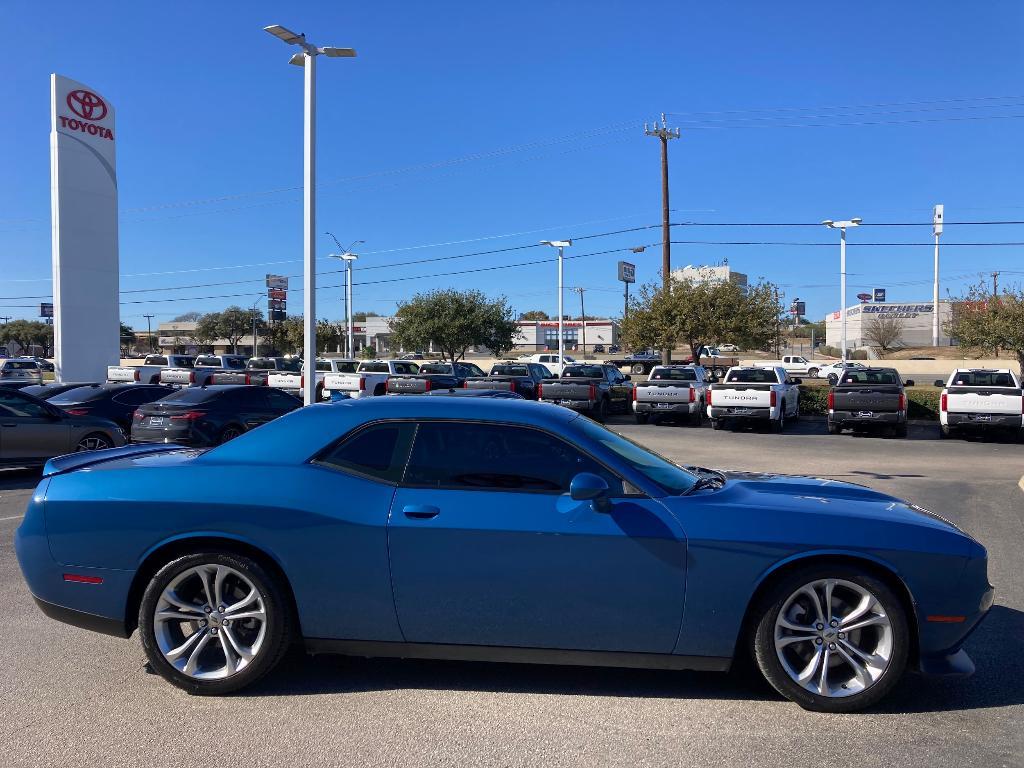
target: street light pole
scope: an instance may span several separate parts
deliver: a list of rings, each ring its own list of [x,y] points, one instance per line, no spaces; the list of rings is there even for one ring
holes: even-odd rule
[[[563,295],[564,291],[563,272],[563,249],[572,245],[572,239],[558,241],[541,241],[541,245],[547,245],[557,249],[558,257],[558,298],[557,302],[558,312],[558,351],[559,377],[561,374],[561,367],[564,366],[564,346]]]
[[[574,287],[570,289],[580,295],[581,305],[582,338],[582,349],[583,357],[586,358],[586,321],[584,303],[584,293],[586,289],[582,287]]]
[[[944,204],[937,204],[934,208],[933,216],[934,254],[933,310],[932,336],[934,348],[939,346],[939,332],[940,328],[939,317],[939,240],[943,230]]]
[[[847,358],[847,323],[846,300],[846,228],[859,226],[863,219],[855,217],[849,220],[841,221],[826,220],[821,223],[832,229],[839,229],[841,233],[840,257],[841,331],[841,360],[845,362]]]
[[[304,404],[309,405],[316,401],[316,307],[315,220],[315,87],[316,57],[322,54],[331,57],[354,57],[357,53],[351,48],[319,47],[307,42],[304,34],[296,34],[279,25],[271,25],[263,29],[288,44],[299,46],[303,51],[292,56],[290,63],[304,67],[304,227],[303,231],[304,253],[304,311],[303,354],[307,373],[303,386]]]
[[[261,296],[255,300],[251,308],[252,322],[252,357],[254,358],[258,357],[257,328],[257,324],[256,305],[265,297]]]
[[[147,320],[147,337],[149,344],[150,352],[154,350],[153,339],[151,329],[151,319],[156,315],[149,314],[143,315]]]
[[[324,232],[333,239],[341,254],[330,254],[329,257],[341,259],[346,262],[345,273],[345,284],[343,296],[347,334],[345,355],[350,358],[354,358],[353,330],[352,285],[352,262],[359,257],[351,251],[354,246],[365,243],[364,239],[353,241],[348,248],[343,249],[338,240],[331,232]]]

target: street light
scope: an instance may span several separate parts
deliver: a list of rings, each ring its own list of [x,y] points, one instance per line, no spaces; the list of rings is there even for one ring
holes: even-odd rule
[[[845,362],[847,358],[847,343],[846,280],[846,229],[859,226],[863,220],[859,217],[855,217],[848,220],[840,221],[826,220],[821,223],[831,229],[839,229],[841,233],[840,274],[841,312],[841,359]]]
[[[354,357],[353,342],[353,313],[351,291],[351,261],[356,259],[357,255],[352,252],[352,248],[366,242],[362,240],[354,240],[347,248],[343,248],[337,238],[330,232],[325,232],[335,243],[341,253],[337,254],[329,254],[329,258],[337,258],[349,262],[347,267],[344,271],[346,280],[343,295],[344,314],[347,330],[347,344],[345,352],[347,357]],[[351,256],[352,260],[345,257]]]
[[[316,57],[321,54],[330,57],[355,57],[356,51],[350,48],[318,47],[308,42],[303,34],[297,34],[279,25],[270,25],[263,29],[287,44],[299,46],[303,51],[292,56],[289,63],[305,67],[304,80],[304,289],[304,358],[309,374],[305,378],[303,387],[304,401],[306,405],[314,403],[316,398],[316,378],[314,374],[316,357],[316,307],[315,300],[316,276],[314,231],[315,227],[315,83]]]
[[[559,366],[564,366],[563,299],[564,286],[563,285],[563,248],[572,246],[572,239],[553,241],[546,240],[540,241],[540,245],[547,245],[556,248],[558,253],[558,356]],[[561,376],[561,368],[558,375]]]

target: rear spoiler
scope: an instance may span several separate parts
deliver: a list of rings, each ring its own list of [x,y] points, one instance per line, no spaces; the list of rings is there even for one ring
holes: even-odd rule
[[[105,450],[85,452],[78,452],[53,458],[46,462],[42,472],[42,479],[78,469],[128,457],[182,450],[182,446],[173,444],[136,444]]]

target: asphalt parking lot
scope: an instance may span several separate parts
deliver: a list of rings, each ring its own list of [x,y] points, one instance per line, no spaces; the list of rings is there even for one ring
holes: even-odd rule
[[[18,572],[11,539],[38,475],[0,471],[0,693],[5,703],[0,729],[0,762],[6,766],[322,765],[385,766],[541,765],[704,766],[1023,766],[1024,758],[1024,494],[1017,484],[1024,471],[1024,444],[936,439],[935,428],[912,427],[909,440],[826,434],[822,423],[793,424],[784,435],[634,424],[616,416],[615,429],[681,462],[713,467],[812,474],[857,482],[906,498],[954,520],[990,549],[990,579],[997,589],[995,608],[967,645],[979,671],[968,681],[935,681],[909,675],[880,708],[866,714],[836,716],[806,713],[755,679],[722,674],[291,656],[266,680],[237,696],[194,699],[147,673],[137,637],[124,642],[47,620],[34,606]]]

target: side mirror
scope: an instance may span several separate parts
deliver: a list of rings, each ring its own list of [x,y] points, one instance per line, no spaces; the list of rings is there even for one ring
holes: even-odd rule
[[[934,386],[940,388],[944,388],[945,384],[944,380],[939,379],[935,379],[933,383]]]
[[[793,381],[793,383],[798,385],[802,384],[802,378],[795,378],[791,381]]]
[[[624,380],[629,381],[633,380],[632,379],[632,376],[627,374],[627,375],[624,376]]]
[[[607,496],[609,489],[607,482],[599,476],[591,473],[582,472],[576,475],[570,483],[570,495],[573,500],[580,501],[592,501],[595,511],[604,512],[611,508]]]
[[[706,383],[717,383],[719,380],[717,376],[713,375],[710,376],[706,378]]]
[[[911,379],[907,379],[904,383],[905,388],[906,387],[911,387],[915,386],[915,382]]]

